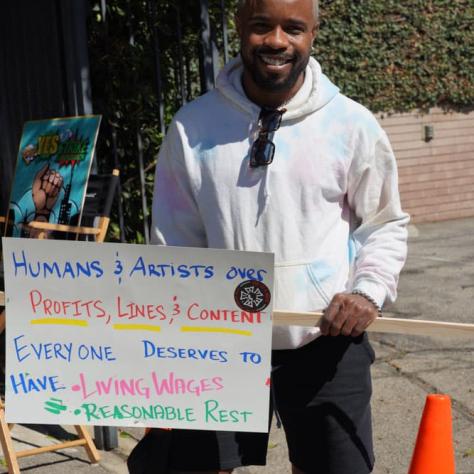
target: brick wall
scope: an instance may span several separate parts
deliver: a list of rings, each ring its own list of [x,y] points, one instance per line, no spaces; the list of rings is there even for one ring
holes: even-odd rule
[[[400,189],[403,208],[410,213],[413,223],[427,222],[474,216],[474,113],[445,113],[439,109],[432,109],[428,114],[422,115],[415,113],[389,115],[380,115],[378,119],[390,138],[398,162]],[[433,129],[433,139],[425,142],[424,133],[424,125],[431,125]]]

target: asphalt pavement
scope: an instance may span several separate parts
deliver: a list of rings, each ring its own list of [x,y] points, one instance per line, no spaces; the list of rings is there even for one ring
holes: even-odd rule
[[[457,474],[474,474],[474,339],[393,335],[377,333],[370,336],[378,358],[373,366],[373,415],[376,462],[375,474],[407,474],[426,397],[429,393],[446,393],[452,398],[453,432]],[[400,279],[398,301],[385,309],[385,317],[474,323],[474,218],[410,226],[409,257]],[[98,465],[90,466],[83,448],[76,448],[20,459],[21,472],[52,474],[58,473],[127,473],[125,459],[144,431],[125,427],[119,431],[119,448],[112,451],[101,451],[102,459]],[[285,474],[290,472],[283,431],[272,427],[267,467],[250,467],[238,469],[238,474]],[[14,443],[17,449],[49,444],[70,437],[71,427],[57,427],[49,431],[40,426],[16,426],[13,431]],[[3,462],[0,473],[8,472]]]

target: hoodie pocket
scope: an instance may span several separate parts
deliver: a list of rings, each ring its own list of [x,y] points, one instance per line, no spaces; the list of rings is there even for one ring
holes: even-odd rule
[[[325,291],[321,282],[319,278],[316,274],[316,273],[312,264],[307,264],[307,269],[309,277],[313,283],[315,288],[318,292],[320,296],[324,301],[325,303],[325,308],[330,302],[330,298],[326,291]]]
[[[314,271],[311,262],[289,263],[285,263],[275,264],[275,291],[274,308],[279,309],[286,309],[308,311],[312,311],[324,309],[329,303],[330,299],[320,280]]]

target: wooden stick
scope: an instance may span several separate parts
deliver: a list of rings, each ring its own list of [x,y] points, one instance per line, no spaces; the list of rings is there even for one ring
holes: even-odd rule
[[[3,454],[7,464],[9,474],[20,474],[20,470],[17,458],[12,441],[9,427],[5,420],[5,417],[3,404],[1,404],[0,409],[0,440],[3,450]]]
[[[411,320],[386,317],[382,317],[375,320],[367,329],[366,331],[404,334],[411,335],[459,337],[463,337],[474,338],[474,324],[469,324],[420,320]],[[273,320],[276,325],[286,325],[305,326],[310,327],[318,325],[322,316],[321,312],[302,312],[275,310],[273,313]]]
[[[56,443],[48,446],[40,447],[19,451],[16,452],[17,458],[27,457],[48,452],[52,452],[63,449],[79,446],[83,446],[87,443],[85,439],[78,439],[76,440],[68,441],[60,443]]]
[[[85,448],[89,457],[91,463],[98,463],[100,460],[100,455],[89,432],[85,426],[81,425],[75,425],[75,429],[80,437],[85,443]]]
[[[73,233],[77,233],[85,235],[96,235],[100,233],[100,229],[93,227],[72,226],[61,224],[57,224],[46,222],[31,221],[26,225],[29,227],[37,230],[56,231],[60,231]]]

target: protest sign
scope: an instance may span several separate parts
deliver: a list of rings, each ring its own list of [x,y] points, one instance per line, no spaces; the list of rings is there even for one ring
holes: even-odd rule
[[[3,242],[7,323],[6,342],[6,417],[9,422],[125,426],[150,426],[176,428],[251,431],[267,431],[271,340],[271,294],[273,282],[273,254],[204,249],[5,238]]]

